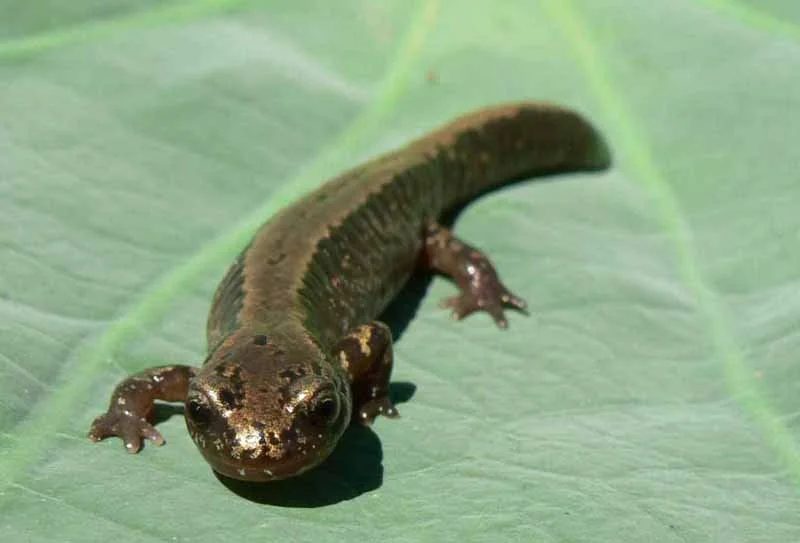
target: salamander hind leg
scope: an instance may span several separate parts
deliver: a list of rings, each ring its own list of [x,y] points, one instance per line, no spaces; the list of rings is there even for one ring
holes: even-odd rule
[[[391,331],[387,325],[379,321],[374,322],[357,327],[341,339],[337,346],[335,355],[346,372],[351,383],[354,403],[353,418],[366,425],[370,425],[379,414],[389,418],[395,418],[400,415],[389,397],[389,385],[393,362],[392,340]]]
[[[461,319],[476,311],[485,311],[490,314],[499,327],[507,329],[508,323],[504,315],[504,308],[509,306],[526,313],[527,303],[509,291],[500,280],[496,271],[490,260],[479,250],[455,238],[449,230],[434,222],[429,222],[426,227],[424,251],[426,264],[432,269],[449,276],[456,282],[461,291],[459,295],[443,300],[440,305],[451,308],[453,319]]]
[[[141,449],[143,437],[158,445],[162,445],[164,440],[160,432],[153,427],[149,420],[152,416],[156,399],[171,402],[185,402],[189,383],[195,372],[195,367],[180,365],[171,365],[151,368],[131,376],[119,383],[112,394],[108,411],[94,420],[87,436],[93,441],[99,441],[112,436],[117,436],[121,438],[128,452],[135,453]]]

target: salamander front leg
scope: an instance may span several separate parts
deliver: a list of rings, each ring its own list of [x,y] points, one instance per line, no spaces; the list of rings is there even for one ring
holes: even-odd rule
[[[480,310],[488,312],[500,328],[507,328],[508,324],[503,311],[504,307],[512,307],[525,312],[527,307],[525,301],[511,293],[503,284],[488,257],[475,248],[458,240],[449,230],[434,222],[430,222],[426,227],[424,252],[427,265],[432,269],[449,276],[456,282],[461,291],[459,295],[443,300],[440,306],[452,308],[453,319],[461,319],[474,312]]]
[[[171,402],[185,402],[189,381],[194,377],[196,369],[190,366],[173,365],[150,368],[127,378],[118,384],[112,395],[108,411],[93,421],[88,436],[93,441],[99,441],[112,436],[118,436],[123,440],[126,450],[131,453],[137,453],[142,447],[142,438],[149,439],[157,445],[163,445],[164,440],[161,434],[151,424],[155,400]]]
[[[356,328],[339,341],[335,355],[347,373],[351,383],[354,401],[353,419],[369,426],[379,414],[389,418],[397,418],[399,414],[389,397],[389,383],[393,362],[392,341],[391,332],[387,325],[379,320]]]

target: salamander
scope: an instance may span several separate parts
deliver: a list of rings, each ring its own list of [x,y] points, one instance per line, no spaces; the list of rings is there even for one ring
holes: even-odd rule
[[[534,176],[560,172],[601,170],[611,165],[610,151],[597,130],[578,113],[555,105],[536,102],[501,104],[470,113],[397,149],[339,175],[277,213],[262,226],[228,269],[214,296],[207,323],[208,355],[201,367],[173,365],[150,368],[124,379],[113,391],[108,411],[93,421],[88,436],[94,441],[118,435],[129,452],[139,452],[144,439],[163,445],[164,438],[151,423],[155,401],[183,402],[188,433],[214,471],[231,478],[252,481],[269,481],[295,476],[320,464],[330,454],[350,422],[370,425],[378,415],[395,419],[399,415],[388,394],[393,361],[391,330],[377,318],[418,267],[451,277],[461,293],[442,302],[457,320],[477,311],[487,312],[501,328],[507,327],[504,308],[526,309],[526,303],[506,288],[489,259],[438,222],[445,213],[461,207],[493,187]]]

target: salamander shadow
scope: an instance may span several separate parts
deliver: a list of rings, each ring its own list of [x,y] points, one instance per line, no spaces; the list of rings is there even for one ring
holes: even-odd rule
[[[170,403],[156,402],[153,417],[153,423],[156,427],[174,416],[184,416],[184,408],[183,404],[174,404]]]
[[[378,318],[389,326],[392,332],[393,340],[397,342],[415,316],[433,278],[433,274],[417,270],[412,276],[400,292]]]
[[[250,483],[229,478],[216,473],[216,477],[230,490],[241,497],[260,504],[300,508],[312,508],[325,506],[348,500],[381,487],[383,474],[383,453],[379,438],[372,429],[355,424],[349,427],[333,452],[323,464],[300,476],[284,480],[266,483]],[[396,404],[406,403],[417,389],[412,383],[398,382],[390,385],[390,395]],[[381,424],[401,424],[401,418],[395,421],[382,420]]]

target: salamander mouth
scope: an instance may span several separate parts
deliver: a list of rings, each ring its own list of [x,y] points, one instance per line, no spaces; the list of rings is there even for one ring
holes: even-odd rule
[[[318,454],[305,456],[298,458],[288,458],[282,462],[276,462],[260,465],[250,465],[233,461],[223,457],[203,454],[214,471],[226,477],[243,481],[256,482],[265,482],[282,480],[300,475],[319,465],[327,458],[328,454]]]

